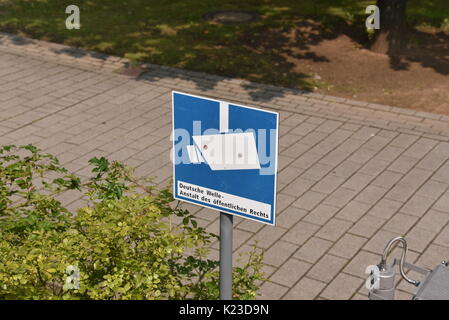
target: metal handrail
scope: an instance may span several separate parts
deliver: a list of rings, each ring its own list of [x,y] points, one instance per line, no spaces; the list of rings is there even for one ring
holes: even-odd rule
[[[416,280],[411,279],[405,274],[404,269],[404,264],[407,251],[407,243],[404,237],[400,236],[398,236],[389,241],[386,246],[384,250],[382,255],[382,259],[380,265],[380,269],[385,271],[386,269],[387,263],[386,261],[389,254],[392,248],[392,246],[398,242],[402,242],[402,252],[400,261],[399,265],[400,273],[403,279],[409,283],[415,286],[418,286],[420,282]]]

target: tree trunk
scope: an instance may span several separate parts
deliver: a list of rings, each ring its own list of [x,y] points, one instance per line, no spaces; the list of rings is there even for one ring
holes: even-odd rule
[[[405,45],[406,41],[405,33],[406,29],[406,6],[407,0],[377,0],[377,6],[379,7],[380,15],[380,29],[376,31],[375,39],[370,49],[375,52],[391,55],[399,55]]]

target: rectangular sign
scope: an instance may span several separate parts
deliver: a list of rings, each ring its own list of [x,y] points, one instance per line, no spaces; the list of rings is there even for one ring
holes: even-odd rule
[[[278,140],[278,113],[235,104],[173,91],[172,96],[173,136],[173,151],[172,155],[174,176],[173,193],[176,199],[272,225],[275,223]]]

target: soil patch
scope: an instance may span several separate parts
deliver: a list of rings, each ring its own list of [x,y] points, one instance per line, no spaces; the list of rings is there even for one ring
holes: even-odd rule
[[[293,72],[311,74],[323,84],[316,90],[321,93],[376,103],[383,104],[436,113],[449,114],[449,33],[441,32],[434,33],[418,31],[414,31],[409,34],[408,47],[399,58],[374,53],[364,48],[344,33],[334,38],[319,40],[301,47],[290,48],[290,53],[285,55],[285,59],[294,65]],[[303,34],[309,31],[299,29],[299,33]],[[320,59],[310,59],[310,57],[320,57]]]

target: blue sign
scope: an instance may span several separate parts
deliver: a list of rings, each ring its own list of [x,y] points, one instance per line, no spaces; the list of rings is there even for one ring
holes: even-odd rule
[[[278,113],[173,91],[172,95],[173,139],[172,157],[174,174],[173,194],[176,199],[272,225],[275,225],[278,139]]]

